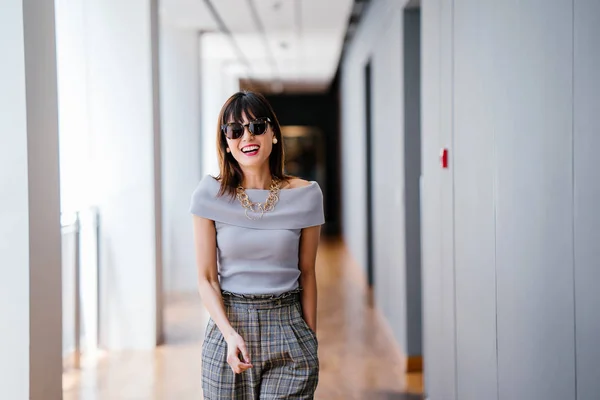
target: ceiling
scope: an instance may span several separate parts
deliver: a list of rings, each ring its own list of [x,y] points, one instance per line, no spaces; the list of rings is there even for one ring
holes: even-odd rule
[[[263,86],[274,92],[323,91],[327,89],[337,69],[349,23],[354,21],[362,10],[362,4],[353,0],[161,0],[160,11],[162,21],[184,29],[202,31],[202,53],[204,59],[219,60],[244,81]]]

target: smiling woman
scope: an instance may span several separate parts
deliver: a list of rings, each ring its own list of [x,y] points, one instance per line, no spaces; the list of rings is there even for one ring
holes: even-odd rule
[[[220,194],[234,195],[238,186],[243,184],[250,188],[267,188],[272,178],[289,184],[290,178],[284,175],[284,151],[279,123],[271,106],[262,95],[250,92],[238,92],[227,100],[220,112],[217,133],[217,146],[221,173],[219,177],[221,184]]]
[[[220,163],[220,175],[216,178],[206,175],[193,194],[190,208],[193,218],[200,294],[211,317],[208,324],[202,354],[202,380],[205,399],[257,398],[285,398],[312,399],[318,382],[319,366],[316,331],[316,308],[317,302],[315,264],[320,228],[324,221],[322,192],[318,184],[284,175],[284,153],[280,126],[272,108],[262,95],[250,92],[238,92],[228,99],[218,116],[217,147]]]

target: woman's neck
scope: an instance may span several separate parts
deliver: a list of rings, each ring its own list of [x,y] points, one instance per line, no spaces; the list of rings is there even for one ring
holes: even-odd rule
[[[259,170],[243,170],[244,176],[242,183],[242,187],[249,189],[267,189],[271,186],[272,178],[268,164],[266,167]]]

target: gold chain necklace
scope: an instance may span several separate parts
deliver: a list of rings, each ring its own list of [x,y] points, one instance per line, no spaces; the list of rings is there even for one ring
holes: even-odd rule
[[[237,189],[237,198],[245,210],[245,214],[248,219],[253,220],[261,219],[265,212],[269,212],[274,210],[275,206],[279,199],[280,185],[280,181],[276,179],[273,179],[269,189],[269,194],[264,204],[256,202],[252,202],[249,198],[244,188],[240,185]]]

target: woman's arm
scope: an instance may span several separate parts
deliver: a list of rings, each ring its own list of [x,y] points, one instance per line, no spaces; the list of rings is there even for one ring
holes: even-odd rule
[[[300,241],[299,260],[299,267],[301,272],[300,279],[300,284],[303,288],[301,298],[304,319],[310,328],[316,333],[317,323],[316,313],[317,305],[317,291],[315,267],[317,250],[320,236],[320,225],[302,229]]]
[[[198,287],[201,298],[211,317],[225,338],[228,344],[228,362],[235,373],[239,373],[251,367],[252,367],[245,343],[232,326],[226,314],[218,278],[216,248],[216,229],[213,221],[194,215],[193,220],[194,237],[198,274]],[[241,362],[238,356],[240,350],[242,354],[245,362]]]

